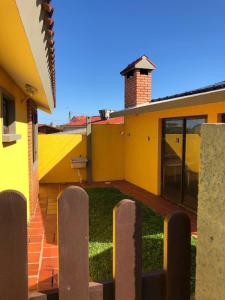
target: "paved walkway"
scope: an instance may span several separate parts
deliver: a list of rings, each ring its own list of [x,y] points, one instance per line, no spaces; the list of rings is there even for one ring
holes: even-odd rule
[[[28,231],[28,262],[29,284],[30,290],[45,290],[57,287],[58,263],[57,231],[57,195],[69,185],[62,184],[40,184],[40,191],[39,204],[36,208],[35,213],[30,223]],[[117,188],[122,192],[131,196],[139,200],[164,217],[166,215],[178,210],[186,211],[191,219],[192,233],[196,235],[196,215],[161,198],[153,195],[136,186],[124,181],[117,181],[106,185],[105,183],[94,183],[90,185],[81,185],[84,187],[113,187]]]

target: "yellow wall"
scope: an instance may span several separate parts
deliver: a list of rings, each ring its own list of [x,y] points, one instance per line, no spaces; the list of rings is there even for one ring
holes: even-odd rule
[[[29,189],[28,154],[28,137],[27,114],[27,106],[26,102],[22,103],[25,97],[22,92],[5,72],[0,68],[0,87],[5,90],[15,98],[16,108],[16,133],[21,135],[21,139],[12,144],[2,144],[2,121],[1,104],[0,107],[0,173],[0,191],[8,189],[11,189],[19,191],[29,200]],[[29,217],[29,205],[27,205],[28,211],[28,219]]]
[[[161,159],[161,119],[165,118],[176,117],[202,115],[207,115],[209,123],[214,123],[218,121],[218,114],[225,112],[225,103],[218,103],[216,104],[209,104],[163,111],[157,112],[144,113],[139,115],[125,116],[125,150],[124,154],[125,168],[125,180],[126,180],[136,185],[157,195],[160,195]],[[187,146],[191,146],[188,139],[187,141]],[[196,139],[195,143],[196,145],[200,142]],[[195,166],[198,162],[196,158]]]
[[[86,136],[78,134],[70,135],[72,134],[55,134],[51,135],[39,134],[39,177],[42,183],[54,183],[75,182],[79,182],[79,178],[76,169],[72,169],[70,162],[72,158],[81,156],[86,158]],[[86,171],[85,169],[81,171],[82,178],[85,180],[86,178]]]
[[[124,125],[112,125],[108,124],[104,125],[99,125],[95,124],[97,125],[92,125],[92,169],[93,181],[105,181],[120,180],[124,179]]]
[[[161,122],[163,118],[206,115],[208,118],[208,122],[217,122],[219,119],[218,114],[225,112],[225,103],[218,103],[163,111],[146,113],[135,115],[125,117],[125,125],[98,125],[96,124],[92,126],[92,167],[93,181],[101,181],[126,180],[156,195],[160,195],[161,171]],[[80,181],[75,171],[70,168],[70,159],[76,156],[86,156],[86,141],[84,136],[78,135],[62,135],[39,135],[39,168],[40,178],[42,182],[75,182]],[[187,164],[191,171],[197,171],[199,162],[198,151],[200,139],[199,135],[188,134],[186,144],[188,148],[193,150],[192,160],[187,156]],[[83,170],[83,178],[86,179],[86,172]],[[176,152],[176,146],[172,145],[172,146]]]
[[[71,169],[70,162],[72,158],[81,156],[86,157],[87,156],[86,147],[86,136],[78,134],[63,134],[45,135],[39,134],[39,177],[42,183],[50,183],[79,182],[79,178],[76,169]],[[92,125],[92,167],[93,181],[99,181],[120,180],[124,178],[123,153],[124,149],[123,140],[124,142],[123,129],[123,125],[105,125]],[[86,169],[82,170],[81,169],[82,177],[85,181],[86,178]]]

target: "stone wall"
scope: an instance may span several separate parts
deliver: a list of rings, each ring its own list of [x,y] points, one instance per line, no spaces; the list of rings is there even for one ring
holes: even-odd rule
[[[196,300],[225,300],[225,124],[204,124],[201,133],[202,138],[201,145],[201,162],[199,188],[198,215],[198,233],[197,256],[196,294]]]

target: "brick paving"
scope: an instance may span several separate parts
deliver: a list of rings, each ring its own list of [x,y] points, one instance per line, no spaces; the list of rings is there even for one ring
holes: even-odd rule
[[[38,286],[38,281],[40,268],[40,264],[42,259],[42,254],[44,235],[44,231],[42,215],[41,216],[39,205],[36,206],[34,215],[30,222],[28,229],[28,283],[31,290],[36,290]]]
[[[112,183],[114,184],[112,185],[117,188],[122,192],[124,193],[132,196],[136,199],[142,202],[147,206],[151,208],[154,211],[164,217],[170,214],[175,211],[183,211],[188,214],[189,217],[191,221],[191,227],[192,233],[193,235],[197,235],[197,215],[183,207],[182,207],[170,202],[159,196],[156,196],[132,184],[125,181],[120,181]]]
[[[45,290],[57,287],[58,267],[58,257],[57,234],[57,197],[59,193],[71,184],[41,184],[40,188],[39,205],[36,207],[34,215],[30,222],[28,230],[28,264],[29,286],[30,290]],[[177,210],[185,211],[190,217],[192,229],[192,234],[196,235],[197,219],[195,214],[160,197],[154,195],[134,185],[124,181],[118,181],[107,184],[103,183],[94,183],[90,185],[80,185],[83,187],[114,187],[118,189],[122,192],[131,196],[141,201],[163,217]]]

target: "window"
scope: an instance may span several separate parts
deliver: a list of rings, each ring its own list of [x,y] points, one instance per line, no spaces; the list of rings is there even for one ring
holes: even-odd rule
[[[38,121],[37,114],[37,110],[35,109],[33,109],[32,114],[32,143],[33,161],[34,163],[37,159],[37,150],[38,152],[37,145],[37,130],[38,132],[37,125]]]
[[[3,127],[3,134],[11,134],[15,133],[15,101],[4,95],[2,97],[2,109]]]

